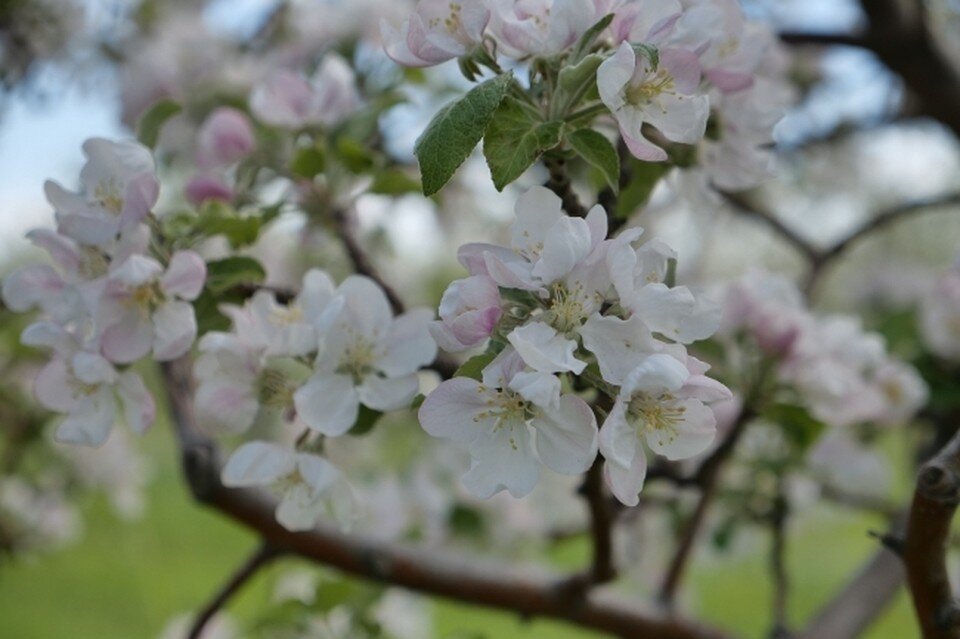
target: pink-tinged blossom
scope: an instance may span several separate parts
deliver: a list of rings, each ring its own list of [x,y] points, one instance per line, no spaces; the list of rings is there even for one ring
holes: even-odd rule
[[[220,167],[232,165],[248,156],[255,149],[255,134],[249,118],[241,111],[228,107],[219,107],[209,114],[197,131],[197,165],[203,168]]]
[[[155,420],[155,404],[141,377],[132,370],[120,371],[92,348],[93,344],[85,344],[56,324],[41,321],[28,327],[21,336],[24,344],[47,348],[53,351],[54,357],[40,372],[34,384],[34,392],[37,399],[46,408],[66,415],[57,428],[55,435],[58,442],[99,447],[109,436],[118,415],[122,415],[130,428],[141,435]]]
[[[693,145],[703,137],[709,112],[709,98],[698,93],[700,70],[696,55],[692,52],[679,49],[662,49],[659,53],[659,63],[655,65],[646,52],[637,52],[629,43],[623,42],[615,53],[600,65],[597,75],[597,84],[602,101],[614,115],[625,143],[633,155],[644,161],[663,161],[667,159],[666,152],[645,138],[641,130],[644,123],[652,125],[669,140]]]
[[[423,67],[432,66],[465,55],[479,45],[492,15],[484,2],[473,0],[420,0],[411,16],[398,28],[385,19],[381,21],[381,35],[387,55],[400,65],[411,67]]]
[[[490,337],[502,314],[500,294],[496,283],[486,275],[475,275],[467,278],[453,281],[443,294],[439,308],[440,321],[432,322],[429,326],[430,333],[440,348],[449,352],[457,352],[481,345]]]
[[[299,74],[288,70],[280,70],[273,73],[253,89],[249,100],[251,111],[257,119],[268,125],[289,129],[298,129],[315,125],[334,126],[353,113],[361,104],[353,69],[337,54],[327,54],[312,78],[308,80]]]
[[[312,529],[324,514],[331,514],[344,526],[348,523],[351,507],[349,491],[339,470],[318,455],[293,450],[276,443],[253,441],[244,444],[234,451],[223,468],[221,476],[224,485],[230,487],[250,487],[267,486],[280,496],[275,515],[278,522],[285,528],[294,532]]]
[[[212,175],[200,175],[192,176],[184,188],[184,195],[189,202],[197,206],[208,200],[216,200],[224,202],[229,202],[233,200],[234,196],[233,188],[221,177]]]
[[[528,56],[550,56],[562,53],[577,42],[580,37],[603,16],[594,0],[493,0],[490,30],[505,52],[512,57],[521,58]]]
[[[149,149],[133,141],[115,142],[100,138],[92,138],[83,143],[83,150],[88,160],[80,172],[81,190],[72,193],[53,181],[46,181],[45,190],[48,201],[54,207],[59,231],[84,245],[101,246],[109,244],[122,232],[135,226],[145,219],[158,200],[159,186],[154,161]]]
[[[2,293],[5,304],[14,312],[25,312],[34,308],[39,308],[57,322],[81,321],[90,315],[103,288],[109,262],[101,251],[81,245],[69,237],[49,229],[36,229],[27,233],[27,237],[34,245],[44,249],[51,257],[53,264],[30,264],[19,268],[4,279]]]
[[[197,413],[200,421],[224,432],[242,432],[251,427],[263,408],[284,413],[294,408],[293,395],[309,374],[309,369],[293,359],[310,355],[322,347],[322,338],[341,309],[341,298],[335,296],[334,285],[327,273],[311,268],[304,276],[301,291],[288,305],[278,304],[271,292],[259,291],[242,307],[224,305],[221,309],[232,321],[232,330],[228,332],[210,331],[201,340],[198,347],[201,353],[195,368],[198,385],[196,396]]]
[[[688,357],[681,345],[667,352],[655,353],[642,360],[624,379],[613,407],[600,430],[599,441],[600,452],[605,457],[604,476],[614,495],[627,506],[635,506],[646,475],[647,463],[645,448],[672,461],[685,459],[699,455],[711,445],[716,433],[716,420],[714,414],[706,404],[730,397],[730,392],[721,384],[705,376],[707,365]]]
[[[685,286],[668,287],[664,282],[670,259],[676,259],[676,253],[663,242],[653,239],[637,247],[632,244],[643,230],[633,227],[611,241],[606,253],[606,262],[620,305],[633,315],[639,317],[650,330],[674,341],[688,343],[710,337],[719,327],[721,308],[701,293]]]
[[[343,307],[330,328],[323,337],[314,366],[314,373],[293,397],[298,417],[310,427],[328,436],[338,436],[345,433],[355,424],[361,404],[378,411],[395,410],[409,405],[420,388],[417,370],[435,359],[437,348],[426,327],[434,314],[427,309],[414,309],[394,318],[385,293],[374,281],[364,276],[353,275],[343,281],[336,291],[343,301]]]
[[[609,29],[614,44],[618,45],[624,41],[647,44],[658,44],[666,38],[681,15],[683,10],[678,0],[595,0],[599,6],[598,14],[602,16],[611,13],[615,14]]]
[[[960,360],[960,269],[955,267],[938,277],[929,293],[921,300],[919,317],[920,335],[927,348],[937,356],[950,360]]]
[[[508,347],[483,370],[483,381],[460,377],[445,381],[427,396],[419,412],[420,425],[431,435],[450,439],[468,447],[472,460],[471,468],[463,478],[464,485],[475,496],[485,499],[504,489],[517,498],[527,495],[538,482],[540,463],[557,472],[570,475],[582,473],[590,467],[596,457],[598,442],[596,421],[590,407],[577,396],[560,392],[560,382],[556,376],[528,370],[517,353]]]
[[[102,353],[108,360],[119,363],[130,363],[151,353],[155,360],[164,361],[175,359],[188,351],[196,337],[197,327],[193,306],[189,303],[200,294],[206,277],[206,265],[200,256],[191,251],[179,251],[173,254],[166,270],[158,261],[143,255],[133,255],[111,269],[97,312],[96,322],[102,329]]]

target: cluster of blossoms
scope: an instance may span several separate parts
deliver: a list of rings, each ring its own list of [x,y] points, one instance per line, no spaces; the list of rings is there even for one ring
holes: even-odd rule
[[[47,408],[66,415],[55,434],[58,441],[98,446],[106,440],[119,412],[136,432],[143,432],[154,420],[155,404],[141,377],[128,366],[146,356],[158,361],[172,360],[188,352],[198,332],[192,303],[201,291],[207,273],[204,261],[192,250],[160,255],[151,251],[149,217],[158,197],[159,186],[150,150],[136,143],[91,139],[83,147],[88,160],[80,174],[81,191],[72,192],[51,181],[46,184],[46,196],[55,209],[56,229],[37,229],[27,234],[30,240],[49,254],[53,264],[31,264],[12,273],[3,283],[3,298],[8,307],[19,312],[39,308],[42,318],[24,330],[22,342],[51,350],[53,357],[40,373],[35,384],[36,398]]]
[[[606,15],[612,19],[598,38],[604,58],[595,75],[601,102],[615,119],[622,138],[633,155],[643,161],[660,162],[669,159],[662,141],[650,140],[644,125],[653,126],[665,141],[699,146],[698,163],[707,181],[723,188],[742,189],[756,184],[768,175],[772,130],[792,96],[785,79],[785,64],[774,33],[765,25],[747,21],[737,0],[538,0],[492,0],[464,3],[441,0],[420,0],[415,11],[399,29],[384,20],[381,32],[388,55],[402,66],[429,67],[452,59],[501,53],[516,60],[563,55]]]
[[[685,286],[669,286],[665,281],[674,252],[656,238],[636,246],[643,229],[631,228],[608,240],[607,216],[601,206],[594,207],[584,219],[565,216],[558,197],[544,187],[534,187],[518,199],[510,247],[472,243],[460,247],[459,258],[471,276],[452,283],[441,300],[440,320],[432,325],[432,333],[442,348],[457,352],[489,342],[488,355],[496,355],[482,370],[481,380],[460,376],[444,382],[428,395],[419,412],[422,427],[431,434],[465,443],[474,461],[463,482],[472,493],[486,498],[503,489],[518,497],[530,492],[538,480],[540,463],[561,474],[579,474],[593,465],[598,449],[605,459],[605,477],[615,495],[627,505],[636,505],[647,467],[645,448],[675,461],[701,454],[713,441],[716,419],[707,404],[730,396],[725,386],[706,376],[707,365],[687,354],[685,344],[710,336],[719,324],[719,309]],[[574,392],[582,381],[607,397],[604,421],[598,433],[594,411]]]
[[[299,425],[321,438],[342,436],[356,424],[362,406],[373,411],[392,411],[409,405],[419,391],[418,370],[435,359],[436,347],[426,328],[433,315],[428,309],[415,309],[395,317],[381,287],[365,276],[350,276],[337,287],[325,272],[315,269],[306,273],[299,295],[287,304],[279,304],[272,293],[259,291],[241,307],[226,306],[223,311],[233,320],[232,332],[209,332],[200,340],[196,374],[199,381],[196,397],[197,414],[201,421],[230,432],[245,432],[261,417],[274,416]],[[330,507],[341,521],[346,514],[349,496],[337,470],[313,450],[308,437],[298,448],[264,441],[249,441],[234,452],[223,470],[224,483],[231,486],[272,485],[283,495],[276,516],[283,525],[294,530],[312,527],[320,514]]]
[[[900,424],[909,419],[927,401],[928,389],[916,369],[888,355],[883,337],[878,334],[864,331],[858,319],[843,315],[815,315],[804,306],[800,292],[785,278],[753,271],[727,288],[725,300],[723,335],[732,339],[745,334],[768,357],[773,359],[777,381],[797,391],[802,402],[816,418],[829,425],[843,426],[859,423]]]

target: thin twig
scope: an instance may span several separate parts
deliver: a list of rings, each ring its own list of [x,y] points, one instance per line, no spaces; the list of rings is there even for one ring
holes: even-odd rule
[[[215,614],[220,611],[239,590],[262,568],[280,554],[279,549],[263,542],[216,593],[209,603],[200,611],[192,625],[188,635],[188,639],[199,639],[205,627]]]
[[[613,527],[616,513],[605,488],[603,477],[603,461],[599,456],[585,475],[584,480],[579,490],[587,504],[590,516],[590,534],[592,542],[592,560],[590,568],[582,575],[576,577],[572,582],[581,585],[584,591],[591,586],[606,583],[616,578],[617,574],[613,551]]]
[[[348,210],[344,209],[338,209],[333,211],[333,218],[336,224],[338,235],[343,243],[344,247],[356,273],[370,278],[382,288],[395,314],[402,314],[405,308],[404,303],[396,293],[382,278],[354,236],[354,224]]]
[[[792,229],[783,223],[776,215],[757,206],[752,200],[740,193],[720,192],[721,196],[731,205],[735,211],[762,222],[783,239],[793,246],[798,252],[812,263],[818,262],[820,254],[818,249]]]
[[[717,492],[720,470],[732,454],[748,424],[755,416],[751,410],[745,409],[737,419],[724,441],[701,464],[692,479],[701,489],[701,494],[694,510],[684,527],[681,537],[659,591],[659,601],[669,609],[672,606],[697,537],[704,522],[709,508]]]

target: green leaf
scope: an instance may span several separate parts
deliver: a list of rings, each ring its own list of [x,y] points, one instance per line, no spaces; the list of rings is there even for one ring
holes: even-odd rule
[[[297,149],[289,165],[289,169],[295,176],[307,179],[311,179],[317,175],[323,172],[326,166],[326,154],[321,146],[317,145],[313,145]]]
[[[614,18],[614,14],[608,14],[587,30],[575,45],[570,60],[574,63],[579,62],[590,50],[598,36],[608,27]]]
[[[660,179],[670,168],[669,164],[664,162],[644,162],[631,157],[630,161],[631,179],[621,193],[617,203],[616,214],[618,218],[626,218],[647,201]]]
[[[574,109],[584,96],[588,95],[591,89],[596,89],[596,71],[605,58],[598,54],[590,54],[574,65],[564,67],[559,71],[557,89],[554,99],[559,101],[563,110],[569,110]]]
[[[478,381],[482,380],[482,370],[496,357],[496,353],[492,352],[485,352],[485,353],[472,357],[462,364],[454,373],[454,377],[466,377],[474,379]]]
[[[357,419],[353,427],[348,431],[350,435],[357,436],[367,435],[373,428],[383,414],[381,411],[378,411],[361,404],[359,410]]]
[[[369,190],[371,193],[396,196],[420,191],[420,183],[400,169],[386,169],[377,173]]]
[[[262,283],[266,277],[266,273],[262,265],[255,259],[245,256],[235,256],[207,262],[207,273],[206,288],[212,293],[216,294],[228,291],[239,285],[254,285]]]
[[[421,169],[423,194],[430,196],[439,191],[451,178],[456,170],[465,160],[483,136],[496,110],[505,96],[513,77],[510,72],[491,79],[475,87],[459,100],[447,105],[438,112],[417,141],[414,150]]]
[[[365,144],[351,137],[346,136],[342,136],[336,139],[335,148],[337,156],[345,167],[351,172],[355,174],[359,174],[367,172],[374,164],[373,156],[371,152]]]
[[[598,132],[590,129],[581,129],[569,135],[567,140],[572,148],[586,161],[600,171],[615,194],[619,191],[620,162],[616,149],[608,139]]]
[[[504,187],[518,178],[538,159],[543,152],[559,144],[563,125],[559,122],[540,123],[518,100],[507,96],[501,103],[487,129],[483,145],[483,152],[492,175],[494,184],[498,191],[502,191]]]
[[[140,143],[152,149],[156,146],[162,127],[168,120],[182,111],[182,105],[172,99],[161,99],[150,107],[141,117],[138,124],[137,138]]]
[[[448,514],[447,523],[454,534],[466,537],[480,537],[486,532],[486,521],[483,513],[479,510],[469,505],[461,503],[455,503],[451,508]]]
[[[195,226],[196,231],[207,236],[224,235],[230,244],[232,248],[239,248],[251,244],[257,240],[264,219],[259,216],[241,216],[228,204],[214,200],[208,200],[201,208]]]
[[[826,428],[825,424],[812,416],[804,407],[791,404],[779,403],[771,406],[764,411],[764,418],[781,426],[786,437],[803,451],[809,448]]]

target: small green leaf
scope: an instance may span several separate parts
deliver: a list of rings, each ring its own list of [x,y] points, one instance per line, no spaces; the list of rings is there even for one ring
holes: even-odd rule
[[[780,426],[786,437],[803,451],[809,448],[826,428],[825,424],[812,416],[804,407],[791,404],[779,403],[771,406],[764,411],[764,418]]]
[[[335,148],[337,156],[345,167],[351,172],[355,174],[365,173],[373,166],[374,162],[372,154],[367,146],[363,143],[351,137],[346,136],[342,136],[336,139]]]
[[[266,273],[262,265],[255,259],[245,256],[235,256],[207,262],[207,272],[206,289],[215,294],[226,292],[239,285],[254,285],[262,283],[266,277]]]
[[[559,144],[563,125],[559,122],[540,122],[517,100],[508,96],[502,102],[488,128],[483,142],[483,152],[492,175],[494,184],[498,191],[502,191],[504,187],[518,178],[538,159],[543,152]]]
[[[371,193],[396,196],[420,191],[420,183],[400,169],[386,169],[377,173],[374,177],[373,182],[369,189]]]
[[[470,358],[459,367],[454,374],[454,377],[466,377],[474,379],[478,381],[482,380],[482,370],[496,357],[496,353],[489,352],[484,353]]]
[[[596,89],[596,71],[605,58],[598,54],[590,54],[574,65],[562,67],[558,75],[557,89],[554,99],[559,101],[563,110],[569,110],[574,109],[583,97],[590,94],[591,89]]]
[[[614,18],[614,14],[608,14],[588,29],[578,41],[575,46],[571,55],[570,59],[573,63],[577,63],[588,54],[595,41],[598,37],[611,23]]]
[[[503,99],[513,79],[512,73],[506,73],[491,79],[475,87],[459,100],[447,105],[438,112],[417,141],[414,150],[421,169],[423,194],[430,196],[439,191],[451,178],[456,170],[465,160],[483,136],[497,108]]]
[[[208,200],[201,208],[195,226],[195,231],[207,236],[224,235],[233,248],[239,248],[251,244],[257,240],[264,219],[259,216],[241,216],[228,204],[214,200]]]
[[[378,411],[361,404],[359,410],[357,419],[353,427],[349,430],[349,434],[355,436],[360,436],[368,434],[373,428],[383,414],[381,411]]]
[[[463,503],[455,503],[451,508],[448,514],[447,522],[454,534],[466,537],[481,537],[486,530],[486,521],[482,512],[474,507]]]
[[[569,135],[567,139],[570,145],[586,162],[600,170],[609,186],[616,194],[619,190],[620,160],[616,150],[610,141],[604,136],[598,132],[590,129],[581,129]]]
[[[658,182],[666,173],[670,167],[668,163],[662,162],[644,162],[631,157],[630,162],[631,179],[621,193],[617,202],[616,215],[620,218],[627,218],[648,200]]]
[[[138,124],[137,138],[140,143],[152,149],[156,146],[163,125],[171,118],[181,112],[183,107],[176,101],[169,99],[161,99],[152,105],[141,117]]]
[[[317,145],[312,145],[297,149],[289,165],[290,171],[296,176],[301,178],[310,179],[323,172],[326,166],[326,154],[321,146]]]

